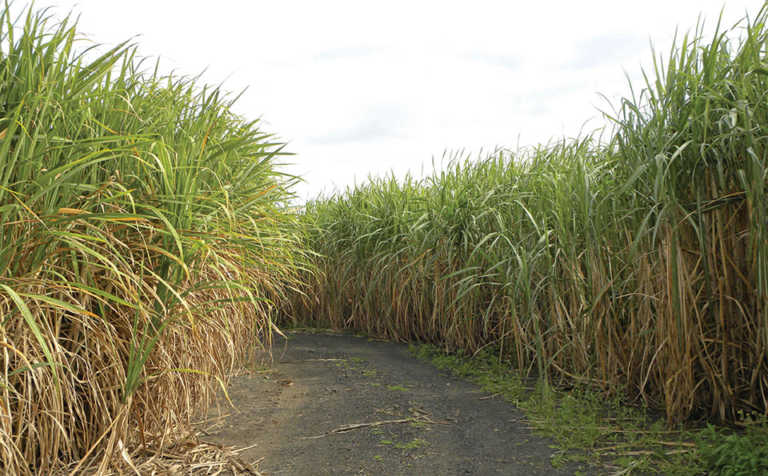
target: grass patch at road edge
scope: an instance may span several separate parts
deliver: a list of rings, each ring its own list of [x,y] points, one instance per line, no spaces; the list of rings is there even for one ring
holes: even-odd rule
[[[768,469],[768,428],[764,419],[748,420],[747,431],[735,431],[710,425],[705,428],[669,428],[660,415],[654,415],[643,409],[625,405],[618,399],[607,399],[597,391],[586,388],[575,388],[568,391],[561,391],[523,379],[491,350],[483,351],[472,357],[445,353],[433,345],[422,344],[409,346],[414,355],[456,375],[478,384],[489,393],[503,398],[523,410],[530,426],[536,433],[553,439],[557,449],[551,461],[554,468],[569,462],[589,464],[608,474],[641,474],[654,473],[684,475],[709,474],[764,474]]]

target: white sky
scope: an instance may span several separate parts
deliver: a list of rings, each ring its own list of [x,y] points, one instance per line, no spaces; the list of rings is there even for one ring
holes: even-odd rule
[[[603,122],[596,108],[609,109],[599,92],[614,100],[629,93],[624,72],[638,79],[641,65],[649,65],[651,40],[659,52],[667,53],[677,26],[683,32],[694,28],[700,12],[712,27],[725,4],[725,23],[729,26],[748,12],[754,17],[763,0],[628,0],[452,1],[224,0],[217,1],[145,0],[50,0],[35,2],[36,7],[54,6],[53,15],[62,17],[71,11],[80,15],[80,31],[98,43],[113,44],[134,37],[142,56],[159,57],[165,69],[193,76],[206,69],[203,80],[234,92],[249,88],[234,109],[248,119],[263,118],[263,128],[287,142],[293,164],[285,169],[306,179],[296,191],[305,198],[394,170],[396,174],[431,172],[433,158],[439,163],[444,151],[463,150],[473,155],[496,148],[533,145],[602,126]]]

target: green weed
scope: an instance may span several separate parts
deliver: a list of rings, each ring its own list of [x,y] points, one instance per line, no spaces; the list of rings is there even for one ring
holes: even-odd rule
[[[738,433],[717,428],[709,424],[698,436],[698,442],[699,454],[710,474],[727,475],[757,475],[768,474],[768,428],[764,416],[757,421],[748,421],[746,429]]]
[[[386,388],[391,391],[407,392],[408,390],[406,387],[398,385],[387,385],[387,387]]]
[[[445,353],[432,345],[411,346],[411,351],[420,358],[428,360],[439,368],[449,370],[456,375],[477,383],[485,390],[515,404],[525,412],[527,421],[536,433],[554,439],[556,446],[551,462],[556,468],[569,461],[587,464],[606,472],[658,472],[662,474],[700,474],[710,467],[694,441],[701,430],[684,429],[670,430],[661,418],[651,416],[649,412],[626,405],[619,398],[607,399],[600,393],[585,387],[571,389],[564,392],[545,385],[526,386],[521,378],[512,371],[507,363],[499,360],[495,352],[487,351],[472,357]]]
[[[399,443],[395,444],[395,448],[407,450],[410,450],[422,448],[428,446],[430,443],[425,440],[417,438],[407,443]]]

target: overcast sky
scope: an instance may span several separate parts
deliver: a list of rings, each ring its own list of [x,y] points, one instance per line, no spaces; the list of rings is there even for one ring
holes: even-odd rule
[[[142,0],[36,1],[36,7],[53,6],[52,14],[62,17],[70,11],[80,15],[80,31],[98,43],[113,44],[134,37],[141,55],[161,58],[161,64],[182,74],[195,75],[206,69],[204,80],[234,92],[248,88],[235,110],[249,119],[262,118],[263,128],[287,142],[293,164],[287,170],[307,180],[297,191],[304,198],[393,170],[400,176],[409,169],[418,175],[431,170],[433,158],[439,163],[444,151],[463,150],[474,155],[499,147],[517,148],[575,135],[604,125],[597,108],[609,108],[598,92],[615,101],[628,93],[624,72],[638,79],[641,65],[649,65],[651,41],[660,52],[667,52],[677,26],[683,32],[693,28],[700,13],[712,27],[725,4],[725,23],[729,26],[748,12],[754,17],[763,0],[657,0],[459,1],[222,0],[218,1]]]

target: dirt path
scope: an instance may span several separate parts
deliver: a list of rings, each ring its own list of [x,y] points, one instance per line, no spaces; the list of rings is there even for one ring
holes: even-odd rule
[[[406,346],[345,335],[290,334],[288,343],[280,341],[276,344],[272,371],[237,377],[228,391],[237,408],[219,407],[230,416],[213,420],[205,440],[241,447],[253,446],[241,453],[242,459],[249,462],[263,457],[258,469],[266,475],[538,475],[573,474],[577,467],[554,469],[549,462],[552,452],[549,441],[533,435],[527,427],[522,414],[511,405],[485,393],[475,385],[455,378],[411,356]],[[219,415],[214,409],[209,417]]]

